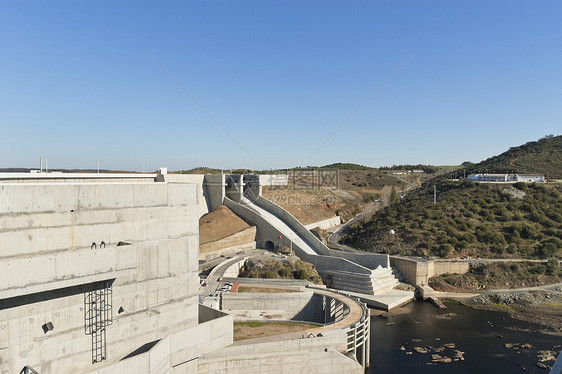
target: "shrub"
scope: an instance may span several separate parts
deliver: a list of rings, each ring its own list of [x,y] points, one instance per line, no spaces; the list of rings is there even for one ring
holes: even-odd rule
[[[273,271],[269,271],[269,270],[264,273],[264,278],[271,279],[276,278],[275,273]]]

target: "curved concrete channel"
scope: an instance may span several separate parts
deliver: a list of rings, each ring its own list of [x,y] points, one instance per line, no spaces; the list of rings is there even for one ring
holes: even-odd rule
[[[258,245],[263,245],[267,242],[271,242],[277,245],[281,244],[291,248],[295,254],[305,261],[312,263],[316,268],[327,287],[347,291],[360,298],[370,306],[388,310],[392,308],[403,304],[413,299],[413,292],[393,290],[394,286],[398,283],[401,276],[397,269],[390,268],[389,255],[356,252],[352,253],[329,249],[287,211],[259,195],[251,200],[242,196],[239,203],[225,196],[224,204],[237,214],[258,226],[257,239]]]

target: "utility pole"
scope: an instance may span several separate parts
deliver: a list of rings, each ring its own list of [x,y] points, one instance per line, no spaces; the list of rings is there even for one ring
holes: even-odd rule
[[[436,204],[436,185],[434,185],[434,204]]]
[[[294,232],[291,232],[288,237],[289,237],[290,241],[290,255],[293,256],[293,244],[294,236]]]

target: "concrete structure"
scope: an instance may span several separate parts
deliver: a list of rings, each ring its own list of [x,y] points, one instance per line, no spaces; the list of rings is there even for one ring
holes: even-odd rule
[[[197,290],[199,285],[197,274],[199,200],[195,183],[154,182],[162,176],[150,175],[37,174],[0,175],[0,243],[0,363],[0,373],[19,373],[25,366],[42,374],[78,372],[111,373],[120,372],[155,373],[178,373],[197,372],[198,356],[232,343],[232,317],[198,306]]]
[[[224,197],[223,203],[235,213],[257,226],[257,244],[263,248],[274,247],[280,244],[293,248],[294,252],[304,260],[313,263],[319,272],[330,287],[365,293],[373,294],[379,288],[373,278],[373,271],[380,267],[390,270],[389,265],[388,255],[348,253],[329,249],[287,211],[265,199],[261,195],[261,179],[254,175],[227,175],[225,179],[225,193],[216,194]]]
[[[68,175],[34,174],[0,176],[0,222],[0,332],[0,373],[18,373],[27,366],[42,374],[73,372],[127,372],[176,373],[196,372],[198,358],[207,351],[214,350],[232,343],[232,317],[198,307],[198,229],[199,207],[197,184],[161,181],[165,175]]]
[[[252,226],[244,230],[222,239],[216,241],[200,244],[199,260],[208,260],[216,257],[223,253],[234,251],[238,251],[256,248],[256,227]]]
[[[469,261],[459,260],[427,260],[415,257],[390,256],[390,262],[393,267],[398,267],[407,282],[417,286],[423,286],[427,285],[430,277],[437,276],[443,274],[463,274],[469,271]]]
[[[283,183],[283,178],[248,176],[168,175],[164,170],[158,174],[72,174],[52,173],[0,174],[0,374],[34,370],[41,374],[74,372],[87,373],[140,373],[285,372],[306,366],[314,372],[361,372],[368,361],[368,314],[364,305],[357,302],[362,312],[357,315],[350,313],[346,322],[336,321],[323,337],[274,342],[252,347],[251,359],[235,346],[225,348],[233,343],[232,316],[198,304],[198,218],[221,204],[232,202],[236,209],[248,209],[259,217],[256,238],[261,243],[274,240],[290,244],[288,236],[295,235],[293,248],[314,261],[332,286],[371,292],[373,283],[372,274],[388,266],[388,256],[353,254],[329,250],[289,214],[260,196],[262,183]],[[338,296],[322,297],[327,304],[321,309],[337,319],[345,309]],[[268,214],[282,222],[280,229],[264,218]],[[260,202],[248,208],[248,197]],[[270,235],[284,233],[279,241]]]
[[[209,372],[217,371],[233,373],[245,373],[249,372],[270,373],[315,372],[364,373],[365,367],[369,366],[370,328],[369,310],[359,301],[334,292],[317,289],[300,292],[265,294],[224,294],[222,302],[223,308],[240,320],[286,320],[310,322],[323,326],[314,329],[277,336],[240,341],[219,351],[207,354],[200,360],[200,373],[204,372],[201,368],[208,368]]]
[[[341,224],[341,218],[340,216],[337,216],[329,218],[323,220],[305,225],[303,226],[308,230],[310,230],[315,228],[318,227],[321,229],[325,230]]]
[[[480,174],[471,174],[467,176],[467,179],[478,182],[502,182],[506,183],[523,182],[546,182],[544,175],[536,174],[510,174],[506,173],[502,174],[492,174],[482,173]]]

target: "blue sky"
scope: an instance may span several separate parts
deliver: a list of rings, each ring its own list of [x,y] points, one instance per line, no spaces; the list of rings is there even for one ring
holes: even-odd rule
[[[200,166],[263,169],[347,162],[376,166],[407,163],[458,164],[464,161],[477,162],[525,142],[562,131],[562,3],[554,1],[172,1],[150,2],[128,1],[4,1],[0,3],[0,167],[38,167],[39,156],[47,157],[51,168],[95,168],[98,159],[103,169],[152,170],[164,165],[173,170]],[[242,147],[238,146],[153,60],[158,61],[224,128]],[[311,157],[312,153],[392,74],[391,79]]]

